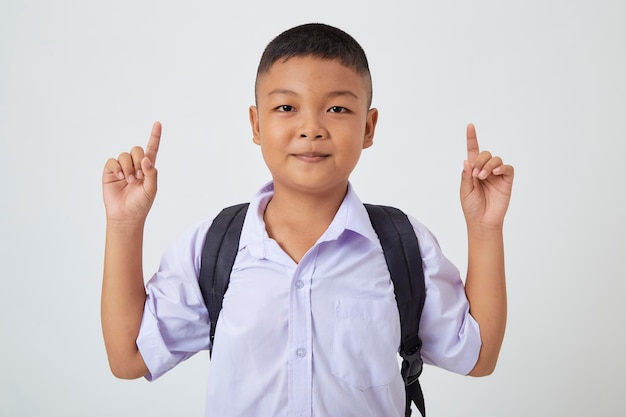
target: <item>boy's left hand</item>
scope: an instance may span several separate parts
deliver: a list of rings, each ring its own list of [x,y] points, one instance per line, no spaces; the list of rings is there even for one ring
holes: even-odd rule
[[[514,174],[514,168],[510,165],[505,165],[500,157],[495,157],[488,151],[480,152],[474,124],[469,124],[466,131],[467,137],[467,159],[464,163],[460,191],[461,204],[467,224],[499,228],[502,227],[510,199]]]

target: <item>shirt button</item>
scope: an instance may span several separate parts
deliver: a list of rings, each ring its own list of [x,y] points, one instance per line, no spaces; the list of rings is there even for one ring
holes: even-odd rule
[[[307,352],[306,349],[302,348],[298,348],[296,351],[296,355],[300,358],[301,358],[305,357]]]
[[[301,280],[297,280],[295,283],[295,285],[296,289],[300,289],[304,287],[304,282]]]

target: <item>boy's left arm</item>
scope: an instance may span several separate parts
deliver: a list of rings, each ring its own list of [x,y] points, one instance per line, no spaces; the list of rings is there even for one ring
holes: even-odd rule
[[[485,376],[491,374],[495,368],[505,331],[507,308],[504,259],[503,224],[510,199],[514,174],[513,166],[503,164],[501,158],[492,156],[488,151],[480,151],[474,126],[470,123],[467,127],[467,150],[468,158],[464,163],[460,191],[461,203],[467,226],[468,236],[468,268],[465,289],[470,305],[470,313],[479,324],[482,344],[477,362],[469,375],[476,376]]]

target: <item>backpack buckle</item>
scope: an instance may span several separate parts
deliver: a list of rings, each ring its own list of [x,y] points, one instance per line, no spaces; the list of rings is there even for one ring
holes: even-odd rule
[[[422,372],[423,368],[423,361],[421,357],[421,349],[419,346],[414,349],[408,353],[403,351],[400,352],[400,354],[403,359],[401,373],[405,383],[405,385],[409,386],[418,381],[418,379]]]

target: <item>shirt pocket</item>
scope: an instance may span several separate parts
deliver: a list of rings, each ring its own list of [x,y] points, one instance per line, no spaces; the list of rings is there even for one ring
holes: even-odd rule
[[[362,391],[371,387],[387,385],[395,378],[400,375],[397,353],[400,339],[399,318],[396,301],[346,298],[336,300],[333,337],[332,373],[336,377]]]

